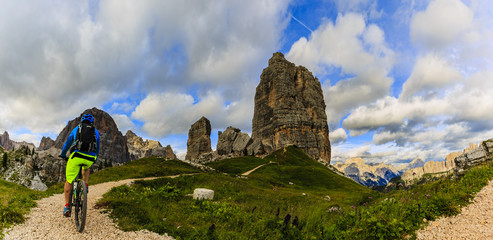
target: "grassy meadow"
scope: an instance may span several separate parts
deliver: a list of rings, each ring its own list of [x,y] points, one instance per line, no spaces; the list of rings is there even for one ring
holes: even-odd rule
[[[150,177],[163,177],[148,181],[137,181],[130,186],[125,185],[111,189],[98,203],[101,210],[108,212],[121,229],[128,231],[146,229],[162,234],[166,233],[178,239],[392,239],[415,238],[415,232],[430,221],[442,216],[454,215],[460,213],[460,208],[470,203],[472,199],[493,177],[493,167],[492,163],[475,167],[460,177],[428,177],[406,188],[397,177],[388,188],[377,191],[362,186],[347,178],[337,175],[295,147],[288,147],[277,151],[264,158],[242,157],[218,161],[207,165],[219,171],[214,173],[205,173],[181,161],[151,157],[133,161],[120,166],[105,169],[91,175],[90,184],[133,178]],[[34,191],[15,184],[0,180],[0,230],[24,221],[24,216],[39,198],[62,192],[62,184],[52,186],[45,192]],[[190,196],[195,188],[207,188],[215,191],[214,200],[196,201]],[[240,175],[264,163],[269,163],[246,176]],[[171,179],[165,176],[194,173]]]

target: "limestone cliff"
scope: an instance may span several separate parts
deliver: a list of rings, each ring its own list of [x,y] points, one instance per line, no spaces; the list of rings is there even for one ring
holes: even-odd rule
[[[478,152],[479,145],[471,143],[470,142],[469,147],[465,148],[462,152],[451,152],[445,157],[445,161],[429,161],[425,163],[423,167],[412,168],[408,170],[401,176],[403,180],[407,183],[411,183],[416,180],[422,178],[424,174],[431,174],[435,176],[439,176],[451,173],[456,167],[455,159],[462,155],[467,156],[467,153],[474,152],[474,153]]]
[[[326,106],[324,100],[320,82],[304,66],[298,66],[286,60],[282,53],[274,53],[272,58],[269,61],[268,67],[264,69],[260,77],[260,82],[256,89],[255,99],[254,114],[252,122],[252,140],[260,139],[267,153],[289,145],[295,145],[303,150],[309,155],[316,159],[322,159],[330,163],[331,151],[329,137],[329,130],[325,110]]]

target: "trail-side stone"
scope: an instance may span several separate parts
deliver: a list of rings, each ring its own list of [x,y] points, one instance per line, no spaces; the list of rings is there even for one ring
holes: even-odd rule
[[[273,57],[269,61],[268,67],[264,69],[260,77],[260,82],[256,89],[254,115],[252,122],[252,139],[260,139],[265,147],[276,150],[289,145],[295,145],[303,150],[309,155],[316,159],[322,159],[330,163],[331,151],[329,137],[329,130],[327,122],[326,107],[320,82],[304,66],[298,66],[286,60],[283,54],[278,52],[273,54]]]
[[[193,195],[193,199],[200,200],[213,200],[214,196],[214,191],[209,189],[202,188],[198,188],[194,190]]]
[[[210,122],[207,118],[203,117],[196,122],[192,125],[190,129],[188,134],[187,149],[187,153],[185,158],[186,160],[197,161],[199,160],[201,155],[205,153],[210,153],[212,152],[210,136],[211,132],[211,126]]]

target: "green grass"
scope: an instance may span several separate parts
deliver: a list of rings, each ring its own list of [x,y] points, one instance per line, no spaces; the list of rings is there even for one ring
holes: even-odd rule
[[[96,184],[104,182],[115,181],[134,178],[154,177],[176,175],[181,174],[198,173],[200,170],[184,162],[177,160],[168,160],[158,157],[149,157],[129,162],[123,165],[104,169],[91,175],[89,180],[90,184]]]
[[[36,206],[35,200],[47,195],[42,192],[29,189],[20,185],[8,182],[4,180],[0,179],[0,239],[3,239],[2,233],[3,229],[10,227],[12,224],[16,224],[24,222],[24,214],[28,213],[31,208]]]
[[[183,174],[198,173],[202,171],[184,162],[177,160],[165,160],[159,157],[148,157],[128,162],[121,166],[117,166],[101,170],[90,175],[89,182],[90,185],[127,179],[151,177],[168,176]],[[52,186],[47,190],[50,194],[63,192],[64,183],[59,183]]]
[[[231,173],[242,173],[268,161],[276,161],[276,164],[269,164],[254,172],[247,178],[221,174],[201,174],[190,176],[183,176],[175,179],[163,178],[150,181],[139,181],[131,186],[123,186],[115,188],[105,195],[99,204],[109,208],[112,216],[123,230],[133,230],[146,229],[160,233],[167,233],[179,239],[296,239],[316,236],[317,226],[321,218],[333,219],[339,214],[335,212],[326,212],[330,209],[349,209],[351,205],[359,203],[373,194],[369,189],[332,172],[322,165],[310,158],[299,149],[290,146],[285,152],[281,150],[260,161],[250,164],[254,159],[240,158],[221,161],[213,164]],[[192,193],[194,188],[212,188],[215,192],[214,201],[196,201],[186,195]],[[284,219],[288,214],[293,217],[284,225]],[[295,215],[300,223],[296,226],[292,225]],[[236,167],[224,168],[228,163]],[[234,160],[241,161],[235,165]],[[330,196],[331,200],[327,200],[326,196]]]
[[[149,157],[129,162],[121,166],[110,168],[91,174],[90,179],[90,184],[95,184],[105,182],[134,178],[175,175],[179,174],[196,173],[200,172],[200,170],[181,161],[175,160],[171,160],[165,161],[164,159],[156,157]],[[0,233],[5,228],[7,228],[14,224],[22,223],[24,220],[24,215],[28,213],[29,209],[36,206],[35,201],[43,197],[51,196],[53,194],[63,192],[64,183],[60,183],[49,187],[47,191],[43,192],[32,190],[17,184],[11,183],[0,179]],[[16,152],[22,150],[16,150]],[[0,239],[2,239],[1,233]]]
[[[407,188],[401,185],[399,179],[393,180],[397,184],[393,190],[372,191],[346,178],[338,176],[294,147],[289,147],[284,150],[278,151],[255,163],[245,158],[230,159],[211,164],[230,174],[201,174],[190,176],[183,176],[175,179],[163,178],[150,181],[138,181],[134,185],[117,187],[106,194],[99,204],[108,208],[111,215],[122,229],[129,230],[147,229],[161,234],[167,233],[179,239],[400,239],[414,236],[417,229],[424,225],[423,219],[430,221],[442,216],[456,215],[462,206],[469,204],[471,200],[493,177],[493,165],[489,164],[473,168],[460,178],[454,179],[449,177],[431,178]],[[213,189],[215,193],[214,201],[196,201],[186,195],[192,193],[194,189],[199,187]],[[234,175],[268,161],[276,162],[258,169],[246,178]],[[299,224],[293,225],[294,216],[298,218]],[[284,221],[288,213],[292,218],[288,221]],[[325,197],[330,195],[330,202]],[[233,167],[227,167],[230,163]]]
[[[208,166],[225,173],[234,174],[238,175],[246,172],[258,166],[269,162],[270,161],[265,159],[249,156],[241,157],[223,160],[206,164]]]
[[[317,239],[401,239],[407,236],[415,237],[415,231],[422,227],[424,223],[423,218],[428,221],[433,220],[441,216],[451,216],[459,213],[461,207],[469,204],[477,192],[487,185],[489,180],[493,179],[493,166],[491,163],[486,165],[476,167],[467,172],[462,178],[452,179],[449,176],[436,180],[431,179],[418,185],[414,185],[409,188],[401,186],[379,198],[372,199],[368,199],[366,203],[362,205],[356,205],[355,208],[345,212],[338,217],[336,225],[321,225],[321,229],[325,233],[324,237],[320,236]]]

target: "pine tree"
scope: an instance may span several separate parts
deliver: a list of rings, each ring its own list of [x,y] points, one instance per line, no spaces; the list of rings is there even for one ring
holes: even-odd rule
[[[2,160],[3,164],[3,167],[6,168],[7,168],[7,165],[8,157],[7,153],[4,153],[3,156],[3,162]]]

